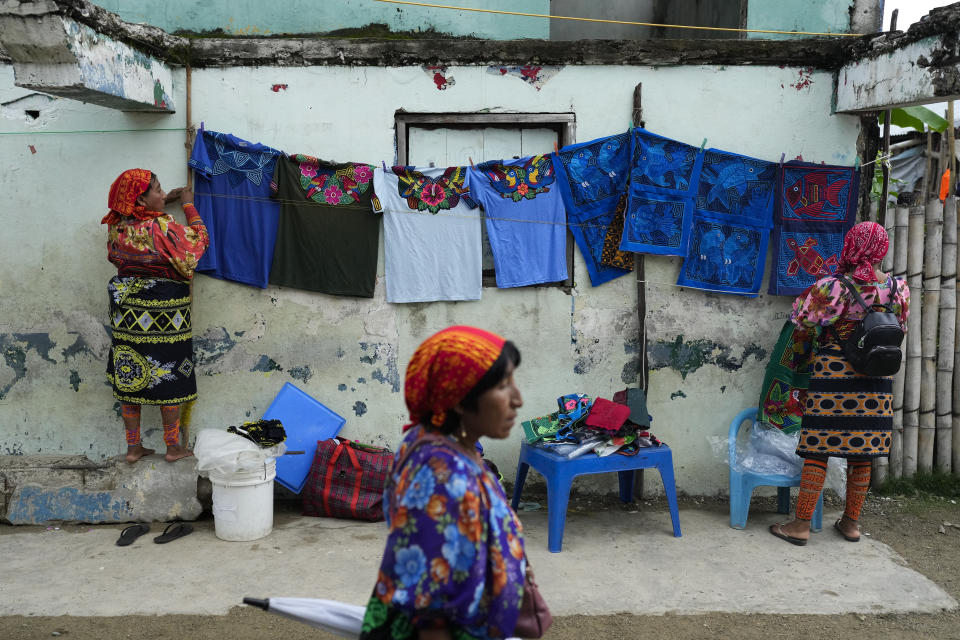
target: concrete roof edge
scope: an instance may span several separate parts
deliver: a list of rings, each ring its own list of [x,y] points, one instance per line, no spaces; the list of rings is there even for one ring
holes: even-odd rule
[[[955,41],[960,31],[960,1],[953,4],[932,9],[929,14],[923,17],[906,31],[894,31],[877,34],[854,40],[849,49],[850,58],[849,63],[874,58],[889,53],[925,38],[940,36],[951,36]]]
[[[583,40],[575,41],[519,40],[418,39],[414,40],[273,37],[269,38],[199,38],[191,40],[190,61],[193,66],[304,66],[327,65],[360,66],[403,66],[421,64],[473,65],[519,64],[562,65],[636,65],[663,66],[704,64],[717,65],[799,66],[830,69],[839,68],[847,58],[845,51],[848,45],[839,38],[819,38],[788,40],[694,40],[690,39],[662,40]]]

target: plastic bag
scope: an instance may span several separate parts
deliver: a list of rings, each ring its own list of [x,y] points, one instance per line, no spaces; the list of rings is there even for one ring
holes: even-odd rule
[[[801,472],[803,464],[803,459],[795,454],[800,434],[786,434],[774,427],[758,422],[754,422],[750,429],[746,445],[738,441],[737,454],[739,466],[746,470],[758,473],[793,476]]]
[[[198,433],[194,448],[194,453],[197,460],[197,470],[200,475],[207,477],[212,470],[223,475],[237,472],[254,471],[262,468],[268,458],[278,457],[285,453],[286,447],[283,443],[267,448],[262,448],[253,442],[239,435],[216,429],[204,429]]]

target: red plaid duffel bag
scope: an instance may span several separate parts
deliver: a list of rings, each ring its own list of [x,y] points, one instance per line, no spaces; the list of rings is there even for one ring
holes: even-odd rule
[[[387,449],[362,444],[341,438],[318,441],[317,451],[303,491],[303,514],[309,516],[323,516],[378,521],[383,519],[383,493],[391,468],[394,454]]]

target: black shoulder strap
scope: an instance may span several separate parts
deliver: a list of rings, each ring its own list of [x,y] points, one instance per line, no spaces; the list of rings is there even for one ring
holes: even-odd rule
[[[848,292],[850,292],[856,300],[866,311],[870,311],[870,307],[865,302],[857,291],[853,284],[846,275],[839,275],[837,278]],[[889,313],[893,312],[892,306],[897,292],[897,285],[896,278],[888,275],[888,283],[891,283],[891,294],[888,303],[878,303]]]

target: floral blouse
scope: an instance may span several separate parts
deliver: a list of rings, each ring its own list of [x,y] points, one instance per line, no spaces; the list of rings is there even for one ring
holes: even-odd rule
[[[420,628],[449,628],[453,638],[504,638],[514,630],[522,599],[525,570],[522,528],[495,476],[461,451],[451,437],[450,444],[429,442],[417,446],[400,470],[394,470],[384,497],[389,533],[375,588],[366,610],[361,638],[414,638]],[[424,433],[422,425],[409,429],[396,456],[396,460]]]
[[[184,208],[190,226],[179,225],[168,213],[145,221],[127,217],[117,224],[108,226],[108,260],[117,267],[119,276],[156,277],[178,280],[190,280],[200,258],[208,246],[209,240],[206,228],[194,206],[188,203]]]
[[[866,311],[834,275],[818,280],[794,301],[791,321],[799,327],[808,329],[808,333],[819,333],[823,328],[833,326],[841,338],[846,338],[860,320],[866,315]],[[850,278],[855,288],[866,304],[871,306],[889,303],[892,279],[882,282],[866,283]],[[891,305],[893,312],[897,315],[902,328],[906,331],[910,293],[909,287],[902,278],[897,278],[897,291]],[[828,339],[833,337],[828,333]]]

